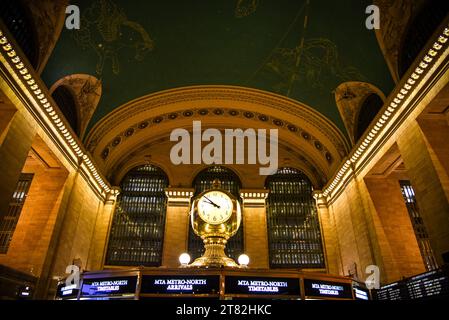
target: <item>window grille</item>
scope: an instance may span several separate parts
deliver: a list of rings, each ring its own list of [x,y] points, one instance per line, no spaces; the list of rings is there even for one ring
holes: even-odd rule
[[[9,247],[21,213],[24,203],[28,194],[29,190],[34,174],[26,174],[22,173],[20,177],[10,202],[7,214],[3,218],[0,224],[0,253],[5,254],[7,253]]]
[[[281,168],[273,175],[267,178],[266,183],[266,187],[270,192],[266,201],[270,267],[273,268],[324,268],[325,266],[320,226],[315,203],[312,193],[312,185],[309,179],[301,172],[295,169],[289,168]]]
[[[106,265],[126,265],[135,266],[139,265],[148,266],[160,266],[162,261],[162,256],[167,200],[165,193],[165,189],[168,185],[168,179],[165,173],[158,167],[151,165],[144,165],[131,170],[124,178],[121,183],[121,187],[122,191],[118,198],[110,234],[106,260]]]
[[[429,237],[427,232],[422,218],[420,214],[417,202],[415,197],[415,193],[410,181],[405,180],[401,180],[400,185],[402,193],[411,221],[418,243],[421,253],[423,259],[427,270],[433,270],[439,268],[434,255],[433,251],[430,245]]]

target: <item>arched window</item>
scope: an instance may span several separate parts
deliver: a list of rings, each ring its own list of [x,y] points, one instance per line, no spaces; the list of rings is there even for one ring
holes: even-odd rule
[[[0,16],[6,26],[26,56],[33,67],[37,68],[38,58],[38,49],[36,32],[28,12],[25,7],[21,3],[21,1],[15,0],[2,0],[2,4],[0,7]]]
[[[273,268],[324,268],[325,266],[319,221],[315,204],[312,194],[312,185],[309,179],[300,171],[290,168],[281,168],[273,175],[268,177],[266,181],[266,187],[270,192],[266,201],[270,267]]]
[[[123,179],[120,186],[122,190],[119,196],[113,219],[109,240],[106,261],[106,265],[119,265],[136,266],[140,265],[149,266],[161,266],[167,199],[165,193],[165,189],[168,185],[168,179],[165,173],[158,167],[151,165],[146,165],[133,168]]]
[[[405,74],[435,31],[437,27],[441,24],[449,12],[449,1],[428,1],[410,23],[402,43],[402,47],[400,51],[398,72],[401,77]]]
[[[364,133],[371,123],[375,118],[383,106],[383,102],[381,98],[378,94],[373,93],[366,97],[360,109],[356,124],[354,137],[355,139],[355,144],[361,138]]]
[[[200,172],[194,180],[193,185],[195,189],[195,195],[197,195],[204,191],[212,189],[214,179],[219,179],[221,183],[221,187],[235,196],[240,200],[240,196],[239,192],[241,187],[241,183],[239,178],[232,170],[219,166],[212,166]],[[230,238],[226,246],[226,254],[237,261],[238,256],[244,252],[243,231],[243,222],[242,222],[238,231],[234,236]],[[204,252],[203,240],[195,234],[189,220],[189,228],[188,251],[192,258],[195,259],[201,256]]]
[[[52,97],[56,103],[66,119],[75,133],[79,134],[78,127],[78,117],[75,99],[73,94],[69,88],[63,85],[56,88],[52,94]]]

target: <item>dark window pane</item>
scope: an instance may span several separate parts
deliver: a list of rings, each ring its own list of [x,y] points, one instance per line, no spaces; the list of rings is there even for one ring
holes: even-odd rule
[[[289,168],[283,168],[278,170],[276,174],[267,178],[266,187],[270,192],[266,202],[270,266],[272,268],[325,268],[323,249],[318,216],[314,200],[312,194],[312,185],[308,178],[301,172],[295,169]]]
[[[70,89],[64,86],[58,86],[52,94],[52,97],[75,133],[79,134],[78,129],[78,118],[76,104],[74,96],[70,90]]]
[[[379,95],[375,94],[370,94],[365,100],[360,109],[355,130],[355,143],[359,140],[375,118],[379,112],[383,105],[383,102]]]
[[[121,185],[122,192],[119,196],[114,216],[110,234],[106,260],[106,265],[153,266],[161,266],[167,199],[165,193],[165,189],[168,185],[168,179],[164,172],[157,167],[150,165],[144,165],[136,168],[130,171],[123,179]]]

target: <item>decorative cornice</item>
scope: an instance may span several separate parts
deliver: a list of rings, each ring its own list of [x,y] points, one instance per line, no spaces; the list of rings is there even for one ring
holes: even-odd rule
[[[110,192],[108,193],[106,197],[105,204],[114,204],[117,200],[118,195],[121,193],[121,189],[118,187],[112,187]]]
[[[24,56],[21,50],[5,29],[3,25],[0,25],[0,56],[1,62],[6,68],[12,82],[24,93],[25,105],[32,115],[37,119],[39,124],[44,130],[52,135],[57,146],[63,153],[66,158],[75,168],[80,169],[83,176],[99,195],[105,200],[107,195],[112,190],[107,181],[103,178],[90,156],[86,151],[76,135],[75,135],[52,98],[47,89]]]
[[[410,75],[402,80],[401,83],[390,96],[382,112],[378,115],[377,120],[369,127],[371,128],[353,149],[334,177],[323,190],[322,195],[331,199],[336,190],[342,189],[352,175],[355,169],[360,163],[362,158],[367,154],[368,150],[376,147],[381,143],[382,137],[389,134],[384,129],[388,126],[390,130],[393,119],[399,112],[403,113],[407,112],[405,102],[411,100],[415,94],[423,78],[427,76],[435,63],[444,51],[448,50],[449,26],[446,25],[429,48],[418,62],[416,67],[411,71],[409,71]]]

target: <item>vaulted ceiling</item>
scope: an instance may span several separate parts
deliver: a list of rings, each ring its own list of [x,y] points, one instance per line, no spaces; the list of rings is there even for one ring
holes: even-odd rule
[[[335,90],[342,82],[355,81],[368,82],[388,95],[394,86],[389,70],[380,50],[374,31],[365,29],[365,9],[373,1],[283,0],[197,0],[136,1],[114,0],[77,0],[70,3],[80,6],[82,17],[80,30],[64,29],[43,73],[42,77],[49,88],[61,78],[74,74],[89,74],[101,80],[102,86],[101,99],[89,124],[89,128],[114,109],[134,99],[163,90],[192,85],[230,85],[254,88],[277,93],[289,97],[313,108],[328,118],[344,132],[344,127],[335,102]]]

